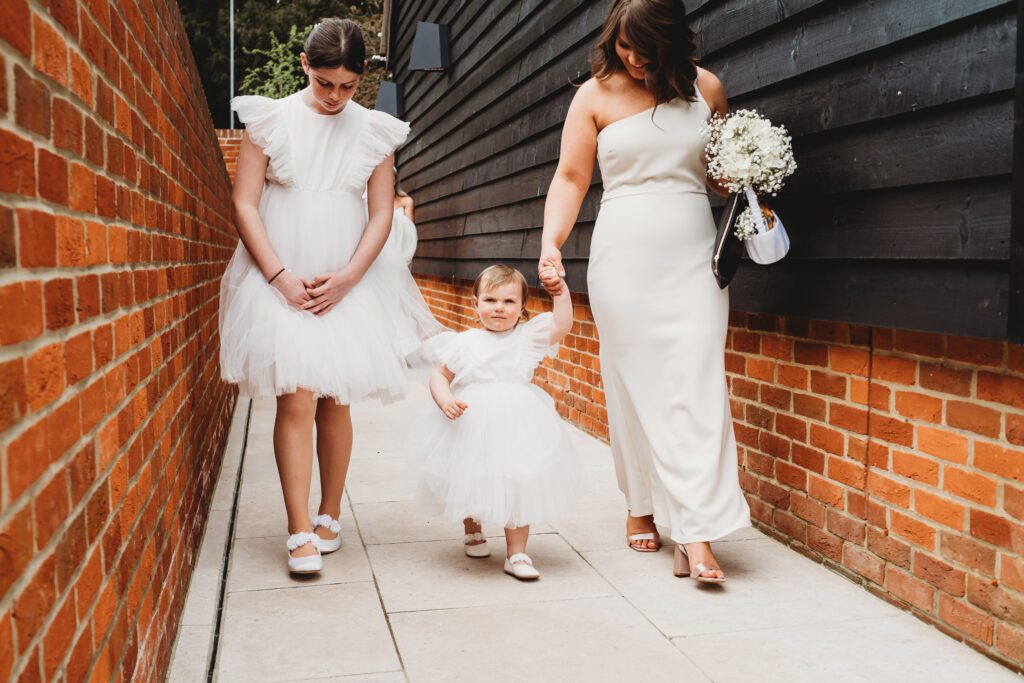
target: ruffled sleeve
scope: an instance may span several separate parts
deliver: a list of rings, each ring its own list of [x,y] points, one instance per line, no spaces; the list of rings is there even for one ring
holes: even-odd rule
[[[521,325],[520,340],[520,356],[524,369],[528,367],[531,371],[547,357],[556,357],[559,349],[559,343],[550,343],[550,337],[554,321],[552,313],[546,312],[535,316]]]
[[[346,189],[362,192],[371,174],[384,158],[393,153],[406,139],[410,129],[409,124],[383,112],[375,110],[367,110],[368,120],[361,137],[361,144],[345,183]]]
[[[288,150],[287,129],[283,119],[282,107],[283,101],[260,96],[239,96],[231,99],[231,108],[237,112],[240,121],[246,124],[246,130],[253,141],[269,159],[267,178],[282,185],[292,185],[293,178]]]
[[[467,374],[474,361],[474,357],[469,347],[466,332],[458,333],[450,331],[445,331],[429,338],[423,345],[427,356],[431,361],[444,364],[458,379]]]

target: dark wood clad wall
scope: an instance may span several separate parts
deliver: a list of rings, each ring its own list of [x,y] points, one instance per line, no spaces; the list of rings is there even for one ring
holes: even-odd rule
[[[1010,287],[1017,6],[1008,0],[693,0],[688,3],[703,65],[721,77],[733,108],[755,108],[790,128],[800,168],[776,203],[794,240],[790,257],[771,268],[744,266],[731,288],[732,306],[739,309],[1006,339],[1011,315],[1024,316],[1024,298]],[[391,63],[397,80],[405,86],[406,115],[413,133],[398,157],[403,184],[416,200],[420,243],[413,269],[421,273],[471,279],[486,264],[504,261],[532,277],[539,248],[544,197],[557,161],[561,125],[574,90],[570,82],[588,76],[588,54],[611,1],[482,0],[399,0],[394,5]],[[450,24],[452,67],[445,73],[410,72],[406,69],[417,21]],[[586,257],[601,192],[597,176],[564,252],[572,288],[585,291]]]

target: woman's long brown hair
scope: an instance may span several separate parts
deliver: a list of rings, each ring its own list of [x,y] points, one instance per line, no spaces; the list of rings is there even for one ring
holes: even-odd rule
[[[606,19],[591,58],[591,71],[594,77],[602,80],[625,68],[618,56],[615,47],[621,29],[629,43],[647,62],[645,77],[646,86],[659,104],[677,97],[690,101],[696,100],[695,80],[697,76],[694,36],[688,24],[683,0],[615,0]]]

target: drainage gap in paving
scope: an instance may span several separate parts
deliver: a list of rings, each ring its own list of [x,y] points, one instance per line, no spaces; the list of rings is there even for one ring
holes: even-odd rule
[[[226,593],[227,578],[233,543],[240,491],[240,485],[246,453],[253,406],[253,400],[249,399],[245,424],[245,431],[235,481],[227,535],[220,578],[212,647],[208,661],[207,679],[208,683],[213,683],[217,661]]]

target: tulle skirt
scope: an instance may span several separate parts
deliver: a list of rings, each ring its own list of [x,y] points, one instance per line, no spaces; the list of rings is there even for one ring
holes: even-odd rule
[[[389,401],[401,398],[407,383],[405,357],[416,351],[422,340],[442,329],[430,313],[410,273],[396,249],[385,248],[365,275],[330,312],[320,317],[291,307],[275,287],[269,285],[243,245],[239,243],[221,281],[220,310],[221,373],[224,380],[238,384],[243,395],[258,397],[278,396],[306,388],[318,397],[331,397],[343,405],[369,397]],[[343,268],[348,263],[366,227],[366,209],[361,196],[348,192],[317,192],[270,184],[265,188],[258,209],[275,252],[288,270],[307,279]]]
[[[421,499],[433,512],[454,523],[471,516],[482,523],[510,528],[563,519],[573,507],[578,476],[578,463],[564,424],[555,410],[552,399],[539,387],[526,383],[475,383],[456,389],[456,396],[470,406],[460,418],[450,422],[433,404],[414,423],[406,437],[405,451],[419,466]]]

